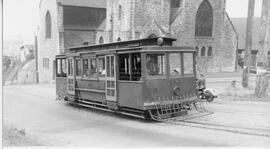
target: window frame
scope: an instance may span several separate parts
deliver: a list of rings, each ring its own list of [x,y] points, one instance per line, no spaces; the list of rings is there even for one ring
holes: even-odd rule
[[[106,65],[106,56],[104,55],[100,56],[97,56],[96,60],[97,68],[97,76],[98,80],[106,80],[106,72],[107,74]],[[100,73],[99,75],[100,70],[99,63],[99,59],[104,59],[104,67],[105,71],[104,69],[105,73],[105,76],[104,77],[100,77]]]
[[[104,39],[102,35],[99,39],[99,44],[104,44]]]
[[[118,20],[121,20],[122,18],[122,5],[119,5],[118,8]]]
[[[61,58],[57,58],[56,61],[56,77],[62,77],[62,62]]]
[[[97,58],[94,54],[93,56],[82,56],[81,59],[81,69],[82,67],[81,71],[82,69],[81,78],[79,79],[84,80],[98,80],[98,76],[97,65]],[[95,63],[96,69],[95,67],[96,71],[96,75],[95,76],[91,75],[91,61],[93,59],[95,59]],[[89,75],[88,74],[85,78],[84,75],[84,71],[83,67],[84,69],[84,65],[83,61],[86,60],[88,61],[88,67],[87,71],[88,71],[90,72]]]
[[[195,65],[196,61],[195,63],[195,57],[194,52],[182,52],[182,56],[183,60],[182,59],[183,63],[182,67],[183,69],[183,76],[192,76],[196,74],[195,68],[196,69]],[[185,63],[184,54],[189,54],[187,53],[192,54],[192,73],[185,73]]]
[[[48,11],[47,10],[45,17],[45,39],[48,40],[46,39],[51,39],[52,37],[52,20],[51,13]]]
[[[207,57],[211,58],[212,56],[213,58],[213,50],[212,46],[209,46],[207,52]],[[211,51],[211,55],[209,55],[209,51]]]
[[[200,57],[206,57],[206,49],[204,45],[201,49]]]
[[[67,75],[69,77],[74,77],[75,73],[75,71],[74,73],[75,69],[74,65],[75,61],[73,58],[69,58],[67,59],[68,61],[68,66],[67,64],[68,68]],[[71,67],[72,69],[72,74],[71,71]]]
[[[56,62],[55,60],[56,64],[55,63],[56,68],[56,72],[54,73],[56,73],[56,77],[59,78],[66,78],[68,74],[67,65],[67,59],[65,58],[56,58]],[[64,73],[63,68],[63,60],[65,60],[65,65],[66,73]],[[60,73],[58,73],[59,65],[60,67]],[[60,66],[58,62],[60,61]]]
[[[89,64],[90,74],[89,79],[92,80],[97,80],[99,76],[98,75],[97,61],[97,57],[96,57],[92,56],[94,57],[89,57],[89,61],[88,66]],[[94,58],[95,66],[96,75],[94,76],[90,73],[92,73],[91,62],[92,58],[93,60]]]
[[[144,74],[145,73],[147,79],[166,79],[168,76],[168,69],[167,71],[168,67],[168,63],[167,61],[168,57],[167,59],[168,55],[167,52],[146,52],[145,55],[145,61],[144,65],[145,69],[144,72],[145,70]],[[164,55],[164,66],[163,64],[164,69],[164,73],[161,75],[150,75],[148,74],[147,61],[147,55],[149,55],[150,54],[160,54]]]
[[[211,4],[208,0],[203,0],[200,4],[197,10],[195,20],[195,37],[211,38],[213,37],[214,21],[214,12],[213,8]],[[202,21],[203,16],[204,18],[208,18],[208,20],[204,21],[206,20]],[[207,7],[211,8],[206,10],[208,11],[205,11]],[[208,32],[204,31],[206,30],[210,32]],[[208,25],[208,26],[205,25],[209,24]]]
[[[67,77],[67,59],[66,58],[62,58],[61,61],[61,72],[63,77]],[[63,72],[63,59],[65,62],[65,68],[66,72]]]
[[[178,51],[176,52],[169,52],[167,53],[168,57],[167,55],[168,61],[168,66],[167,64],[168,69],[167,67],[168,72],[168,76],[171,78],[180,77],[178,76],[183,76],[184,75],[183,71],[184,67],[183,62],[183,53],[184,53],[186,52]],[[176,75],[171,74],[170,69],[170,63],[171,65],[170,60],[170,54],[179,54],[180,56],[180,60],[179,58],[180,64],[180,73],[178,74],[174,74]]]
[[[84,62],[86,59],[87,61],[87,70],[86,68],[87,72],[89,68],[89,58],[82,58],[82,79],[88,79],[89,77],[89,76],[86,72],[86,78],[84,75],[84,70],[85,72],[84,65],[85,67]]]
[[[50,66],[49,62],[49,58],[43,58],[43,69],[49,69],[50,68],[49,64]]]
[[[134,52],[130,53],[122,53],[118,55],[119,60],[118,61],[118,67],[119,65],[118,71],[119,77],[119,81],[134,82],[140,82],[142,79],[142,75],[143,77],[142,72],[143,67],[142,64],[143,66],[142,59],[142,53],[140,52]],[[127,57],[124,57],[128,59],[127,64],[128,62],[127,69],[127,73],[124,74],[129,76],[127,77],[130,79],[126,80],[122,80],[120,77],[120,66],[121,68],[120,63],[121,59],[120,58],[121,55],[127,55]],[[134,78],[134,72],[132,68],[133,68],[133,63],[134,65],[133,61],[132,61],[135,56],[133,55],[139,55],[140,59],[140,72],[139,76],[140,74],[140,79],[138,80],[134,80],[135,76]]]
[[[82,78],[82,59],[80,58],[75,58],[74,63],[75,68],[74,71],[75,71],[74,74],[76,78]],[[76,74],[78,73],[77,60],[81,61],[80,62],[80,64],[78,65],[80,69],[79,71],[81,71],[79,73],[81,74]]]

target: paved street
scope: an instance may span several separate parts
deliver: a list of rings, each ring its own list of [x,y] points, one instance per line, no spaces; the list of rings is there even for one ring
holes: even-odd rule
[[[189,120],[191,123],[180,124],[148,122],[110,113],[75,107],[69,105],[55,100],[55,90],[54,85],[44,84],[43,85],[5,86],[3,93],[3,113],[4,125],[11,126],[19,129],[25,129],[26,136],[32,138],[46,146],[133,146],[137,147],[142,146],[238,146],[259,146],[270,147],[270,102],[240,102],[218,99],[211,103],[204,104],[207,110],[214,112],[214,114]],[[210,124],[211,127],[200,124]]]

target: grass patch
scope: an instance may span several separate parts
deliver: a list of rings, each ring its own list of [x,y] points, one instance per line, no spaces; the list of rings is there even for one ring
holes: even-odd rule
[[[9,127],[5,125],[3,125],[3,130],[2,128],[3,136],[3,146],[12,146],[10,147],[19,146],[41,146],[42,144],[33,139],[27,135],[25,129],[18,129],[14,127]]]

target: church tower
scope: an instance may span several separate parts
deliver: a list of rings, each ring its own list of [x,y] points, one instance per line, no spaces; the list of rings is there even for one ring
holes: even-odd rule
[[[107,13],[106,32],[110,32],[111,38],[110,42],[128,40],[144,38],[151,36],[159,36],[166,37],[170,36],[169,30],[170,22],[170,0],[107,0]]]

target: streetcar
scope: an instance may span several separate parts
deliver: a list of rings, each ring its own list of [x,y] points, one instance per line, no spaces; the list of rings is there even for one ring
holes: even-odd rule
[[[56,56],[56,90],[57,98],[72,104],[91,108],[104,110],[145,119],[151,119],[158,120],[186,115],[190,109],[191,105],[195,105],[199,101],[196,90],[196,63],[195,58],[196,54],[196,50],[192,47],[173,46],[173,42],[177,39],[161,37],[151,38],[94,45],[73,47],[66,50],[65,54]]]

